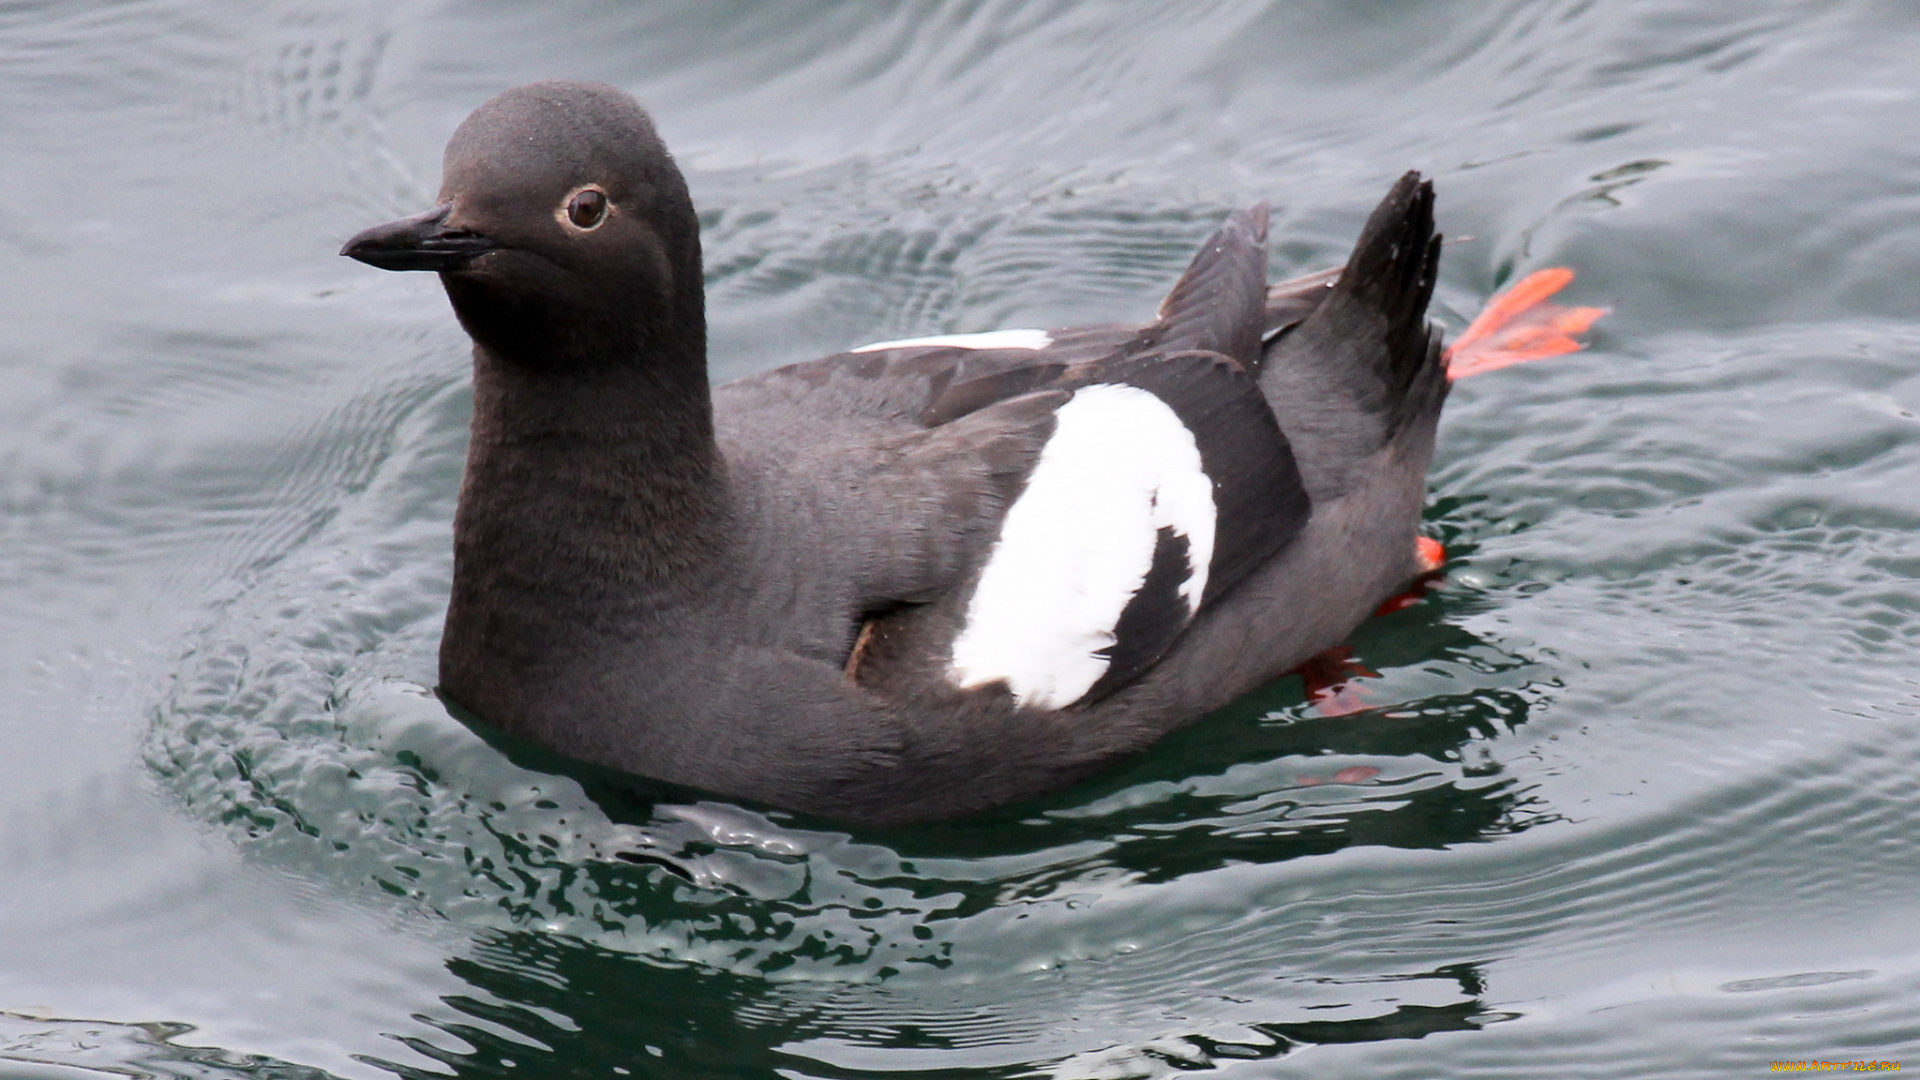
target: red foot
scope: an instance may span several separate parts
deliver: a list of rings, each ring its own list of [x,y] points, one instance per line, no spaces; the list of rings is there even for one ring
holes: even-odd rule
[[[1446,555],[1444,547],[1439,541],[1426,537],[1417,537],[1415,545],[1415,559],[1422,577],[1414,582],[1407,591],[1390,598],[1376,609],[1375,616],[1388,615],[1414,605],[1424,599],[1428,583],[1427,576],[1435,574],[1444,566]]]
[[[1307,698],[1323,716],[1341,716],[1364,711],[1371,707],[1352,684],[1360,678],[1379,678],[1378,673],[1370,670],[1356,660],[1350,647],[1342,645],[1331,648],[1309,659],[1295,670],[1301,675]]]
[[[1380,676],[1357,661],[1350,646],[1340,645],[1329,649],[1307,660],[1295,670],[1302,678],[1307,698],[1323,716],[1339,716],[1364,711],[1372,707],[1355,685],[1360,679],[1376,679]],[[1446,557],[1443,544],[1428,537],[1416,537],[1415,558],[1423,576],[1408,591],[1386,601],[1374,614],[1385,615],[1412,605],[1424,597],[1428,578],[1441,569]],[[1302,783],[1326,781],[1299,778]]]
[[[1586,332],[1608,309],[1588,307],[1567,307],[1547,300],[1575,279],[1574,271],[1563,266],[1534,271],[1500,296],[1493,299],[1446,351],[1449,377],[1456,379],[1530,361],[1577,351],[1585,347],[1575,336]]]
[[[1436,572],[1444,565],[1446,557],[1444,546],[1438,541],[1428,537],[1416,537],[1415,548],[1416,559],[1422,574]]]

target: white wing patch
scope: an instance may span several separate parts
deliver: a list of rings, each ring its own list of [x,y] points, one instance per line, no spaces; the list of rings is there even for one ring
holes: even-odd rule
[[[848,351],[860,353],[907,347],[942,346],[976,350],[1019,349],[1024,350],[1040,350],[1049,346],[1053,341],[1046,331],[1034,329],[1013,329],[979,333],[942,335],[887,341],[864,345]]]
[[[1194,437],[1169,406],[1153,394],[1133,386],[1101,384],[1082,388],[1056,412],[1056,429],[1044,447],[1023,492],[1010,507],[968,607],[964,627],[953,644],[948,680],[962,689],[1005,680],[1019,704],[1058,710],[1078,700],[1104,675],[1110,661],[1098,652],[1114,644],[1116,623],[1150,570],[1160,527],[1170,527],[1187,539],[1189,575],[1180,590],[1190,615],[1197,610],[1205,588],[1215,537],[1215,503]]]

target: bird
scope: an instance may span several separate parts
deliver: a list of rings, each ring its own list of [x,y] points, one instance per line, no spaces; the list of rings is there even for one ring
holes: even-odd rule
[[[340,253],[383,270],[435,272],[473,347],[473,418],[453,529],[453,576],[438,662],[441,695],[489,725],[581,761],[690,789],[860,827],[892,827],[975,815],[1068,788],[1330,648],[1431,566],[1435,545],[1418,535],[1438,422],[1451,383],[1440,335],[1426,320],[1441,253],[1431,182],[1409,171],[1372,211],[1344,267],[1268,286],[1265,203],[1227,216],[1146,323],[931,336],[874,343],[711,385],[699,225],[684,177],[641,104],[616,87],[554,80],[510,89],[477,108],[452,134],[434,207],[354,235]]]

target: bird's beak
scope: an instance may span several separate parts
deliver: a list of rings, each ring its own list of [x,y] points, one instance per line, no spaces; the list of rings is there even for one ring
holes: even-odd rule
[[[421,214],[369,228],[347,242],[340,254],[382,269],[439,271],[459,269],[478,257],[498,249],[500,245],[479,233],[445,224],[453,206],[449,201]]]

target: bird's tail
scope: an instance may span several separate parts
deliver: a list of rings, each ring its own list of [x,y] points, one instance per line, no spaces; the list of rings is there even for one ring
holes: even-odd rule
[[[1315,499],[1341,495],[1354,482],[1353,470],[1406,427],[1436,417],[1449,387],[1439,341],[1425,317],[1436,279],[1441,242],[1434,230],[1432,186],[1412,171],[1398,181],[1369,218],[1348,262],[1322,296],[1298,325],[1278,337],[1269,348],[1260,375],[1261,386],[1291,441]]]

